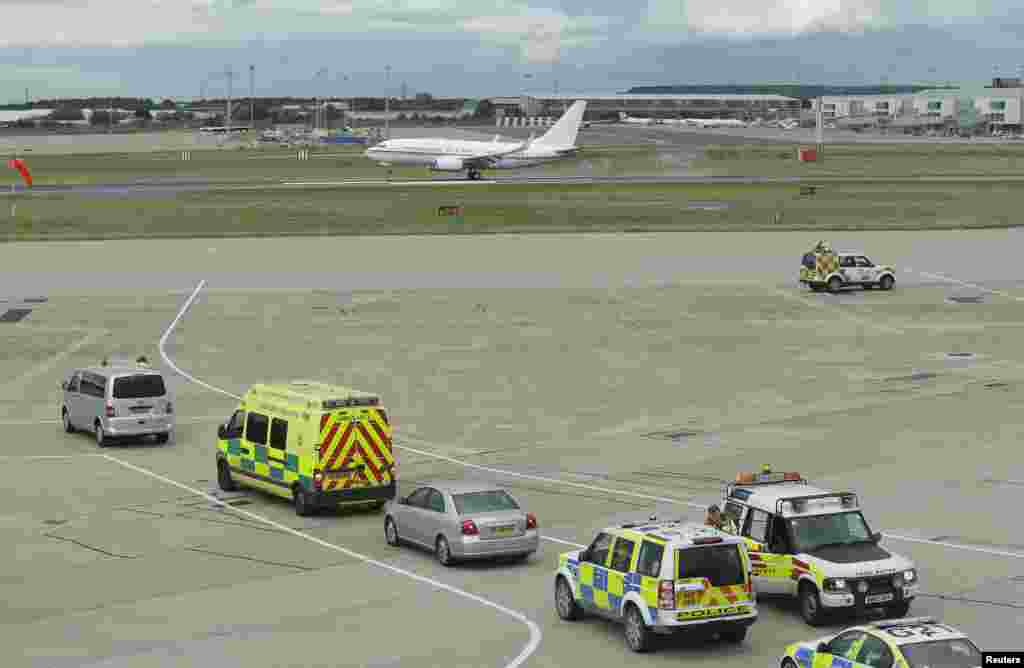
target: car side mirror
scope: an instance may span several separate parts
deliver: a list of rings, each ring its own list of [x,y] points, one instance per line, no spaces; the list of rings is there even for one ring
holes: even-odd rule
[[[871,538],[872,542],[876,543],[876,544],[880,542],[882,538],[882,533],[880,532],[876,532],[871,535]]]
[[[830,653],[830,648],[827,642],[820,642],[817,647],[817,652],[822,653]]]
[[[223,439],[227,437],[227,431],[225,425],[222,424],[218,426],[217,434],[219,438]]]
[[[67,381],[60,381],[60,386],[62,390],[67,391],[68,387],[68,385]]]

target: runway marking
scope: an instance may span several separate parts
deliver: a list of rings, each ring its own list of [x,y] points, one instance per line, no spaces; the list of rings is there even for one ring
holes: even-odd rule
[[[559,485],[609,493],[614,495],[627,496],[682,505],[702,510],[707,506],[679,499],[650,495],[618,489],[607,488],[540,476],[531,475],[484,466],[442,455],[403,446],[403,449],[434,459],[446,461],[468,468]],[[205,284],[203,278],[160,340],[160,353],[164,360],[182,376],[206,388],[237,399],[242,397],[207,384],[182,371],[167,357],[164,348],[167,338]],[[914,538],[883,532],[883,536],[893,539],[1012,558],[1024,558],[1024,554]],[[486,605],[502,610],[529,625],[531,629],[531,642],[512,664],[508,664],[509,668],[520,665],[539,645],[540,633],[538,628],[535,645],[532,630],[537,627],[524,616],[466,592],[461,593]],[[304,537],[302,533],[236,508],[230,508],[236,512],[243,513],[276,526],[281,526],[291,533]],[[168,479],[163,480],[225,505],[215,498]],[[138,468],[106,455],[99,455],[133,468]],[[325,543],[333,549],[347,552],[344,548]],[[409,572],[409,577],[433,582]],[[439,583],[443,587],[457,592],[461,591]],[[383,568],[395,569],[389,565],[380,564]],[[149,475],[156,477],[154,473],[139,469]],[[404,438],[426,443],[423,439]],[[311,536],[309,540],[320,541]],[[372,561],[366,556],[367,563]]]
[[[492,601],[455,587],[399,568],[315,537],[251,512],[232,506],[216,497],[146,469],[103,453],[100,456],[124,467],[189,492],[238,514],[363,562],[409,578],[413,580],[459,596],[499,611],[526,625],[531,638],[518,655],[510,662],[506,664],[506,668],[519,668],[539,647],[542,636],[539,626],[523,614]],[[172,362],[165,352],[166,341],[181,318],[188,310],[205,283],[205,278],[199,283],[161,338],[159,344],[160,355],[170,367],[187,379],[208,389],[236,399],[241,397],[203,382],[184,372]]]
[[[1020,559],[1024,559],[1024,553],[1012,552],[945,542],[926,539],[916,538],[886,533],[882,532],[884,537],[908,542],[939,546],[981,553]]]
[[[282,181],[280,185],[289,186],[312,187],[330,187],[350,185],[384,185],[403,186],[432,185],[482,185],[486,184],[492,185],[500,182],[493,180],[425,180],[403,181],[373,180],[351,180],[332,182],[294,182]]]
[[[1024,302],[1024,297],[1001,291],[988,288],[972,283],[939,274],[914,270],[907,267],[905,271],[923,276],[974,289],[987,293],[1008,298],[1015,301]]]
[[[12,380],[2,384],[5,389],[13,386],[17,388],[34,378],[50,370],[63,360],[82,348],[95,342],[99,339],[108,334],[108,330],[94,330],[85,336],[58,353]]]
[[[62,420],[58,419],[46,419],[42,420],[0,420],[0,427],[5,426],[36,426],[62,424]],[[224,419],[224,415],[220,414],[212,416],[187,418],[175,420],[177,424],[190,424]]]
[[[468,599],[501,612],[525,624],[529,628],[530,640],[520,653],[510,662],[506,664],[506,668],[519,668],[539,646],[541,638],[541,632],[538,626],[523,614],[489,600],[442,582],[422,576],[361,554],[311,535],[257,514],[232,506],[214,496],[139,466],[127,462],[106,454],[97,455],[153,479],[182,489],[240,515],[265,524],[281,531],[345,555],[362,562],[409,578],[415,581]]]

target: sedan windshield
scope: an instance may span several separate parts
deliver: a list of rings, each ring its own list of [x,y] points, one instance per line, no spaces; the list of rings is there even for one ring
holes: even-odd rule
[[[871,534],[860,512],[853,512],[797,518],[789,520],[791,534],[798,552],[812,552],[824,546],[841,545],[869,542]]]
[[[982,658],[979,649],[966,639],[953,639],[910,644],[901,646],[900,649],[908,662],[911,668],[975,668],[982,665]]]
[[[495,490],[452,495],[459,515],[468,515],[480,513],[513,510],[518,510],[519,506],[511,496],[502,490]]]

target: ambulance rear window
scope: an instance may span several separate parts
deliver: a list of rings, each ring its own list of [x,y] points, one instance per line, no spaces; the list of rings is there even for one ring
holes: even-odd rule
[[[160,397],[165,395],[166,391],[162,376],[155,374],[141,374],[116,378],[113,387],[113,399],[126,399]]]
[[[694,547],[678,551],[678,579],[707,578],[713,587],[730,586],[744,584],[744,576],[743,567],[738,545],[734,544]]]

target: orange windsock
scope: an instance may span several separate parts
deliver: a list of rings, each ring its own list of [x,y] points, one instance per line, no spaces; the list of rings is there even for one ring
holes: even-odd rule
[[[31,187],[33,182],[31,174],[28,169],[23,160],[19,159],[13,159],[8,162],[8,166],[13,169],[16,169],[21,175],[27,186]]]

